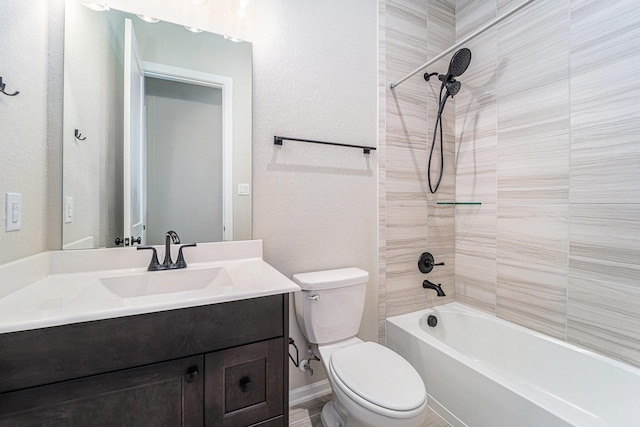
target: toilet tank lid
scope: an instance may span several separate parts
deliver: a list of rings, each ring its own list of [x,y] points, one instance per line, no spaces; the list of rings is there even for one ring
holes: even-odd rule
[[[295,274],[293,276],[293,280],[304,290],[322,290],[350,286],[360,284],[367,283],[368,279],[368,272],[354,267],[345,268],[312,272]]]

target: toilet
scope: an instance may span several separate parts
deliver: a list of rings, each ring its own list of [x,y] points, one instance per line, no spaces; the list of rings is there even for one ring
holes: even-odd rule
[[[353,267],[332,270],[295,274],[292,278],[303,290],[295,293],[295,310],[298,323],[307,341],[318,345],[318,349],[332,389],[332,400],[323,407],[322,420],[325,427],[379,426],[392,427],[418,427],[426,420],[427,396],[425,386],[418,372],[402,357],[388,348],[374,342],[365,342],[356,337],[363,313],[368,272]]]

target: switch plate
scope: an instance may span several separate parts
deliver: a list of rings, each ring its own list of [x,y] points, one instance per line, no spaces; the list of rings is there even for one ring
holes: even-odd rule
[[[64,217],[64,222],[67,223],[71,223],[73,220],[73,197],[71,196],[65,196]]]
[[[5,231],[16,231],[21,229],[22,204],[21,201],[21,193],[11,193],[7,192],[5,195],[5,206],[6,220]]]
[[[238,184],[238,195],[249,195],[250,193],[250,185],[248,184]]]

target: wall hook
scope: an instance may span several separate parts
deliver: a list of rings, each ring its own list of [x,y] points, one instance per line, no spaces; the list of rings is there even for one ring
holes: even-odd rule
[[[75,129],[74,136],[75,134],[75,138],[81,141],[87,140],[86,139],[86,137],[83,137],[81,133],[80,133],[78,129]]]
[[[15,96],[19,94],[20,92],[18,91],[13,92],[15,93],[9,93],[5,91],[6,84],[2,82],[2,77],[0,77],[0,92],[8,96]]]

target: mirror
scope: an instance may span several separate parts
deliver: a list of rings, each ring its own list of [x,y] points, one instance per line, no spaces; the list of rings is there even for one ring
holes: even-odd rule
[[[63,249],[76,249],[121,246],[133,244],[162,244],[166,230],[176,230],[183,242],[196,242],[251,239],[251,140],[252,46],[246,42],[234,42],[212,33],[188,31],[184,26],[166,22],[149,23],[134,15],[116,10],[98,12],[88,9],[76,0],[65,0],[63,164]],[[138,50],[138,56],[127,53]]]

